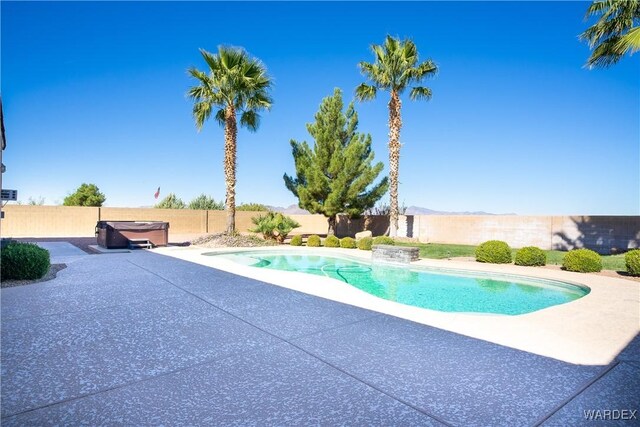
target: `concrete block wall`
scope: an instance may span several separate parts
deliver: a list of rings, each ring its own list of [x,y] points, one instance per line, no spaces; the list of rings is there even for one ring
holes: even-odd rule
[[[421,243],[443,243],[476,245],[487,240],[504,240],[512,247],[535,246],[545,249],[566,250],[585,247],[606,254],[640,247],[640,216],[456,216],[422,215],[418,216],[400,216],[399,221],[399,236],[418,238]],[[2,221],[2,237],[93,237],[97,220],[149,220],[166,221],[170,223],[170,234],[200,234],[221,232],[226,229],[226,213],[222,211],[180,210],[145,208],[104,208],[81,207],[9,205],[4,207],[5,217]],[[337,217],[336,233],[339,237],[352,236],[365,229],[372,231],[374,236],[383,235],[388,231],[389,223],[387,216],[373,216],[350,220],[345,215]],[[328,226],[324,215],[289,215],[302,225],[291,234],[326,234]],[[254,226],[251,219],[262,213],[237,211],[236,216],[236,230],[244,233]]]
[[[414,220],[414,227],[418,230],[417,234],[420,242],[427,243],[449,243],[454,244],[477,245],[488,240],[499,240],[506,241],[511,247],[535,246],[545,249],[551,249],[552,225],[552,217],[536,216],[475,216],[421,215]]]
[[[100,210],[100,220],[127,221],[161,221],[170,223],[169,233],[206,233],[207,227],[207,211],[203,210],[169,209],[141,208],[122,208],[102,207]]]
[[[6,205],[3,209],[5,217],[2,221],[2,237],[85,237],[94,235],[95,227],[99,217],[99,208],[93,207],[38,206],[20,205]]]

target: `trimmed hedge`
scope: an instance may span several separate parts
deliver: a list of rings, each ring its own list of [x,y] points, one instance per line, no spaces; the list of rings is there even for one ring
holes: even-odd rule
[[[394,241],[391,237],[387,236],[378,236],[373,238],[372,244],[375,245],[394,245]]]
[[[373,241],[372,237],[365,237],[358,240],[357,245],[358,249],[363,250],[371,250]]]
[[[340,240],[334,235],[330,235],[325,239],[324,246],[327,247],[336,248],[340,247]]]
[[[353,238],[349,237],[345,237],[340,240],[340,246],[341,248],[350,249],[355,249],[356,247],[356,242]]]
[[[49,270],[50,266],[50,255],[48,251],[34,244],[26,243],[11,243],[5,247],[2,251],[0,259],[1,267],[1,280],[9,279],[22,280],[34,280],[42,278]]]
[[[626,267],[627,273],[632,276],[640,276],[640,249],[634,249],[626,253],[624,258]]]
[[[291,246],[301,246],[302,244],[302,236],[300,235],[296,235],[291,238],[290,243]]]
[[[483,243],[476,248],[476,260],[477,262],[502,264],[511,263],[512,259],[511,254],[511,250],[508,244],[505,241],[491,240]]]
[[[308,237],[307,242],[307,246],[310,247],[320,247],[321,245],[321,240],[319,236],[317,235],[312,235]]]
[[[516,252],[515,259],[515,265],[524,266],[542,266],[546,265],[547,258],[545,252],[539,248],[532,246],[524,247],[520,249]]]
[[[587,249],[576,249],[568,252],[563,259],[563,268],[569,271],[586,273],[589,272],[598,272],[602,270],[602,265],[601,256],[594,251]]]

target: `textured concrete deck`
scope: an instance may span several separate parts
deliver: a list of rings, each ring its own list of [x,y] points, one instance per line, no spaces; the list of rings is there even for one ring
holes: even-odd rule
[[[584,419],[584,410],[639,410],[640,389],[640,338],[636,338],[609,366],[575,365],[276,286],[143,250],[126,254],[94,255],[75,260],[52,281],[2,290],[2,425],[351,425],[601,425]],[[638,425],[638,412],[633,419],[617,421],[612,425]]]

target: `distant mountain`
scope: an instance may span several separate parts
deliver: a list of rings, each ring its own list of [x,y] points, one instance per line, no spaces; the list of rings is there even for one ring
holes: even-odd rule
[[[273,211],[291,215],[305,215],[310,214],[309,212],[303,209],[299,208],[297,204],[293,204],[285,208],[277,206],[271,206],[267,205],[268,208]]]
[[[481,211],[450,212],[446,211],[438,211],[426,208],[415,206],[409,206],[406,211],[406,215],[516,215],[512,213],[506,214],[498,214]],[[300,208],[295,203],[285,208],[277,206],[266,206],[273,211],[293,215],[304,215],[311,214],[307,211]]]
[[[414,206],[409,206],[406,211],[406,215],[516,215],[512,213],[506,214],[500,214],[490,213],[482,211],[473,211],[457,212],[439,211],[433,210],[426,208]]]

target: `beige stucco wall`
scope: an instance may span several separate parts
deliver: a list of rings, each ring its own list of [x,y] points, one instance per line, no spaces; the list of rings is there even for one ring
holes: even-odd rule
[[[511,247],[535,246],[546,249],[551,248],[552,217],[532,216],[449,216],[423,215],[417,217],[417,221],[413,221],[415,228],[417,223],[419,241],[427,243],[444,243],[476,245],[488,240],[499,240],[506,241]]]
[[[96,223],[99,217],[99,208],[93,207],[38,206],[23,205],[8,205],[3,208],[6,217],[2,220],[2,237],[87,237],[94,236]]]
[[[100,220],[145,221],[158,221],[169,222],[169,233],[206,233],[207,221],[207,211],[201,210],[173,209],[139,208],[120,208],[102,207],[100,210]]]
[[[545,249],[569,249],[585,247],[606,253],[640,247],[640,216],[456,216],[422,215],[420,216],[400,216],[399,235],[417,238],[424,243],[446,243],[476,245],[487,240],[503,240],[515,248],[532,245]],[[2,226],[2,237],[93,237],[97,220],[151,220],[170,222],[170,234],[199,234],[221,232],[226,229],[226,213],[222,211],[180,210],[146,208],[99,208],[83,207],[6,205],[4,209],[6,213]],[[365,228],[372,231],[374,235],[382,235],[388,230],[388,217],[376,216],[351,220],[344,216],[338,216],[336,233],[339,237],[351,236]],[[328,226],[324,215],[289,215],[302,225],[291,234],[326,234]],[[236,215],[236,230],[245,234],[253,225],[250,219],[262,213],[238,211]]]

